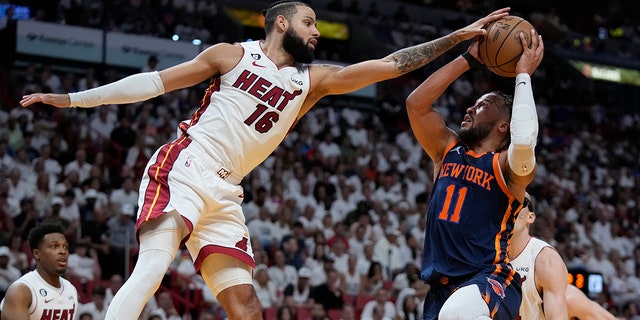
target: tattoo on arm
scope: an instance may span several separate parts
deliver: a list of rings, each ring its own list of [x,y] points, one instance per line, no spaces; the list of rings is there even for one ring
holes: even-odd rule
[[[324,69],[336,71],[343,69],[343,67],[337,65],[325,64],[314,64],[314,66],[319,68]]]
[[[453,47],[457,44],[450,35],[441,38],[421,44],[399,50],[391,54],[398,70],[402,72],[409,72],[417,69],[432,61]]]

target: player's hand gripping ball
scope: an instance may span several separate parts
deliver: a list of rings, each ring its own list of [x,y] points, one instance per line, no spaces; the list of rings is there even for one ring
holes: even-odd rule
[[[531,47],[531,30],[534,29],[532,25],[521,17],[510,15],[493,22],[486,26],[487,34],[479,41],[478,54],[478,59],[491,71],[500,76],[507,77],[516,77],[516,64],[523,51],[519,34],[524,34],[527,46]]]

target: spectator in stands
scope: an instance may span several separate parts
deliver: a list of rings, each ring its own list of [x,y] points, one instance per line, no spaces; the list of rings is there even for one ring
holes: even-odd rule
[[[375,319],[374,314],[377,308],[381,308],[383,314],[382,319],[393,320],[396,316],[396,308],[394,303],[390,301],[390,294],[388,290],[384,287],[378,289],[375,295],[375,299],[368,302],[364,305],[361,316],[361,320],[370,320]]]
[[[99,108],[94,114],[89,122],[89,135],[93,143],[99,145],[103,146],[107,144],[107,141],[110,137],[111,133],[117,125],[117,115],[114,109],[115,106],[104,106],[106,107]]]
[[[586,262],[586,266],[589,271],[602,273],[605,279],[606,283],[610,283],[610,282],[615,275],[616,271],[615,267],[608,258],[601,244],[597,242],[594,246],[592,250],[593,254],[588,255],[588,259]]]
[[[20,271],[22,275],[29,271],[30,267],[30,258],[25,252],[25,246],[26,242],[24,242],[20,234],[15,232],[10,235],[9,241],[9,247],[11,255],[10,259],[10,263]]]
[[[50,64],[45,64],[42,69],[40,76],[40,82],[43,88],[46,92],[59,93],[63,93],[62,86],[62,82],[59,76],[54,73]]]
[[[328,239],[327,244],[330,249],[329,255],[334,262],[334,268],[342,274],[346,273],[348,269],[348,262],[349,258],[348,247],[347,241],[342,239],[343,236],[339,235],[336,237],[334,234],[334,237]],[[338,227],[342,223],[338,223],[336,226],[336,231],[340,233],[339,229],[344,229],[344,225],[342,228]]]
[[[297,279],[295,283],[290,284],[284,289],[283,294],[283,305],[288,306],[292,308],[300,308],[302,307],[307,308],[311,307],[310,301],[310,297],[311,287],[309,284],[309,279],[312,275],[311,271],[308,267],[303,267],[298,270]]]
[[[145,168],[146,164],[153,154],[153,149],[150,147],[156,144],[155,143],[152,137],[138,130],[138,134],[136,139],[136,143],[130,148],[127,150],[126,157],[124,161],[125,165],[132,170],[137,180],[141,178]]]
[[[92,320],[104,320],[106,316],[106,313],[108,305],[105,303],[106,289],[101,285],[95,285],[91,291],[91,300],[88,302],[83,304],[81,303],[78,307],[78,314],[90,314]]]
[[[59,214],[60,218],[64,220],[68,221],[69,225],[67,231],[68,229],[70,240],[69,238],[69,242],[73,244],[75,240],[81,233],[81,221],[80,212],[78,204],[76,200],[76,193],[70,189],[65,191],[62,197],[63,202],[60,209]]]
[[[119,121],[110,133],[109,135],[111,139],[115,144],[115,146],[111,145],[107,146],[107,150],[112,150],[111,154],[121,163],[126,159],[127,155],[128,149],[134,146],[134,145],[137,140],[137,132],[133,129],[132,122],[130,116],[125,114],[119,117]]]
[[[294,320],[296,315],[294,307],[292,307],[287,305],[283,305],[277,308],[276,320]]]
[[[361,294],[362,283],[361,283],[363,274],[360,273],[357,268],[358,258],[355,254],[349,254],[348,256],[347,269],[342,273],[342,277],[344,280],[341,284],[343,290],[345,294],[345,298],[348,301],[355,301],[355,297]]]
[[[385,279],[390,279],[401,270],[406,262],[401,259],[401,255],[400,248],[398,244],[398,238],[402,235],[399,230],[390,226],[385,231],[385,236],[380,238],[374,245],[373,251],[374,251],[373,259],[378,262],[379,262],[385,274]]]
[[[396,295],[404,288],[413,287],[415,282],[420,280],[420,268],[415,264],[411,262],[408,262],[405,267],[403,271],[397,274],[393,279],[392,286],[394,290],[393,294]],[[407,261],[406,259],[402,261]]]
[[[43,219],[43,223],[44,222],[60,223],[65,229],[65,235],[69,238],[76,235],[77,229],[72,227],[70,221],[61,217],[60,214],[61,209],[64,204],[64,200],[60,197],[54,196],[51,201],[51,210],[49,214]]]
[[[9,263],[11,258],[11,252],[9,248],[3,245],[0,249],[0,297],[4,298],[6,292],[9,287],[12,283],[20,278],[22,274],[16,267]]]
[[[62,167],[57,159],[52,158],[51,149],[51,145],[48,143],[42,145],[39,150],[39,157],[33,160],[36,161],[42,161],[44,164],[44,170],[49,176],[52,182],[56,182],[59,176],[62,172]]]
[[[147,60],[147,61],[146,65],[141,68],[141,72],[147,72],[154,71],[158,71],[158,57],[155,55],[150,55]]]
[[[304,260],[309,254],[305,240],[304,231],[302,224],[297,221],[293,223],[292,229],[292,233],[283,237],[281,243],[282,250],[285,254],[287,264],[293,266],[298,270],[304,265]]]
[[[320,304],[324,307],[324,310],[335,309],[340,309],[343,307],[344,303],[343,297],[344,293],[340,287],[341,279],[341,275],[334,269],[332,268],[326,271],[326,281],[318,286],[312,287],[310,297],[315,303]]]
[[[90,282],[101,279],[102,272],[98,257],[96,250],[88,247],[88,245],[84,239],[79,239],[76,243],[73,253],[70,254],[68,260],[68,275],[73,280],[84,285]]]
[[[74,160],[73,160],[64,166],[64,175],[69,175],[72,171],[76,171],[78,175],[78,182],[81,182],[87,179],[89,176],[92,164],[87,161],[86,149],[80,148],[76,151]]]
[[[273,255],[273,264],[268,268],[269,278],[276,286],[279,297],[287,286],[296,282],[298,276],[298,272],[293,266],[286,264],[286,258],[284,253],[282,249],[276,249]]]
[[[137,185],[133,176],[124,176],[120,187],[115,189],[110,193],[109,198],[110,203],[114,209],[120,208],[123,205],[128,204],[133,206],[137,205],[138,196]]]
[[[31,198],[33,195],[33,190],[32,186],[29,181],[25,176],[23,180],[23,175],[21,171],[18,167],[13,167],[9,172],[8,178],[6,180],[8,187],[8,195],[11,199],[17,203],[21,201],[26,198]]]
[[[135,223],[133,217],[135,214],[135,208],[129,204],[124,204],[118,212],[108,220],[107,224],[109,232],[109,262],[109,269],[107,272],[107,276],[116,273],[124,276],[124,270],[129,266],[125,266],[126,256],[134,253],[138,246],[136,235]]]
[[[279,301],[278,296],[278,292],[277,285],[270,279],[269,274],[268,267],[264,265],[257,265],[256,268],[253,285],[261,305],[262,309],[266,309],[277,305]]]
[[[157,294],[157,301],[158,309],[152,310],[150,314],[157,314],[161,315],[162,319],[167,320],[182,320],[182,317],[178,311],[175,305],[171,292],[167,291],[162,291]]]
[[[101,266],[105,266],[108,260],[107,256],[109,252],[110,241],[109,236],[109,230],[107,225],[109,212],[107,207],[102,206],[100,207],[96,207],[93,212],[93,219],[89,221],[84,221],[81,226],[81,237],[86,243],[89,248],[95,250],[97,253]]]
[[[26,240],[29,230],[34,227],[39,219],[38,214],[34,207],[33,200],[30,198],[25,198],[20,203],[20,211],[12,220],[8,220],[4,222],[4,226],[12,228],[10,230],[21,236],[23,240]]]
[[[381,264],[376,261],[371,261],[370,265],[367,273],[363,275],[361,283],[362,287],[361,289],[361,293],[368,296],[374,296],[379,289],[383,287],[386,280],[386,274]]]
[[[268,251],[275,245],[276,241],[277,234],[275,234],[275,226],[271,219],[271,215],[268,208],[264,207],[259,209],[258,218],[252,220],[248,222],[247,226],[249,231],[252,236],[259,240],[263,248]]]
[[[106,289],[105,298],[105,302],[108,306],[110,304],[114,296],[120,289],[123,285],[124,283],[124,279],[122,275],[118,274],[113,274],[109,279],[109,283],[107,288]]]
[[[327,282],[328,273],[332,270],[335,270],[334,265],[334,261],[329,254],[324,254],[319,258],[315,257],[306,261],[305,266],[309,267],[312,272],[312,276],[310,280],[310,286],[315,287]],[[324,248],[323,250],[319,245],[316,250],[318,250],[317,254],[320,255],[320,252],[324,252]],[[338,275],[341,276],[341,274]]]

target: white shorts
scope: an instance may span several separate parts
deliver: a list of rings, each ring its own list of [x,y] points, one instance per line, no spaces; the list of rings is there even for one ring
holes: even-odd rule
[[[252,267],[255,266],[248,230],[241,207],[244,195],[243,189],[239,184],[241,179],[223,167],[216,164],[195,142],[184,136],[159,148],[150,159],[141,181],[137,225],[138,230],[145,221],[156,218],[165,213],[175,210],[181,215],[190,230],[190,234],[186,241],[186,245],[194,261],[195,269],[199,270],[204,258],[213,253],[222,253],[239,259]]]

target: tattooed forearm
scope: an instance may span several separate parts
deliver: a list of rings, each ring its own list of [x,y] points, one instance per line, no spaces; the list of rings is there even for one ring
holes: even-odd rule
[[[455,46],[458,42],[454,41],[453,37],[449,36],[445,36],[429,42],[399,50],[391,54],[392,57],[398,70],[402,72],[409,72],[421,67],[432,61],[447,51]]]

